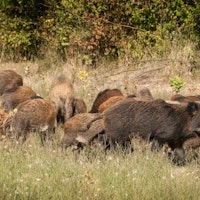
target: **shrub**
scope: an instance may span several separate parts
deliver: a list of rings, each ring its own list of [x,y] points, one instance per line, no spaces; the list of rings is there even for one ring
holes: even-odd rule
[[[185,82],[179,77],[178,76],[170,78],[169,83],[173,90],[174,91],[177,93],[180,92],[181,89],[185,87],[186,83],[187,82]]]
[[[182,36],[194,40],[198,45],[200,28],[199,26],[200,12],[200,5],[198,0],[192,0],[188,1],[182,0],[175,0],[165,1],[161,0],[133,1],[129,0],[125,1],[118,0],[114,1],[106,0],[95,0],[89,1],[81,0],[77,1],[73,0],[67,1],[68,0],[57,1],[53,0],[49,1],[45,0],[40,1],[34,0],[29,4],[24,0],[2,0],[0,3],[0,21],[1,25],[0,30],[0,51],[5,55],[1,59],[14,59],[12,60],[41,58],[45,57],[46,50],[49,49],[65,60],[69,51],[73,49],[84,55],[89,56],[93,64],[98,61],[98,57],[103,57],[115,59],[119,58],[128,48],[133,55],[131,56],[141,58],[143,52],[145,48],[151,46],[160,48],[160,40],[164,40],[167,37],[172,40],[176,32],[180,32]],[[140,52],[135,53],[139,48]]]

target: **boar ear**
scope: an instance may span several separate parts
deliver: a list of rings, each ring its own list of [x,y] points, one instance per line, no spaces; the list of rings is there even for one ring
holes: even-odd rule
[[[198,109],[198,104],[194,102],[188,102],[187,109],[187,111],[190,115],[194,115],[195,113],[199,108]]]

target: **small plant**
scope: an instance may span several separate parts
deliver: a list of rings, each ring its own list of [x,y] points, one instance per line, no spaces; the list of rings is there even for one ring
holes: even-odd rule
[[[92,64],[92,58],[90,56],[84,55],[83,58],[83,63],[87,66],[91,66]]]
[[[169,83],[173,90],[174,91],[177,93],[183,88],[184,88],[186,84],[187,83],[183,81],[180,77],[176,76],[177,77],[173,77],[169,79]]]

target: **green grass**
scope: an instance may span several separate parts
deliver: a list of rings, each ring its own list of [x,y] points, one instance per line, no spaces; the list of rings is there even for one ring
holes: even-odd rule
[[[110,152],[106,155],[102,152],[96,149],[86,148],[79,154],[74,154],[70,148],[63,152],[61,150],[57,143],[52,144],[47,142],[45,146],[41,147],[38,137],[34,136],[22,147],[16,144],[0,144],[0,199],[69,199],[107,200],[110,199],[120,200],[127,199],[178,199],[198,199],[200,194],[199,188],[200,170],[199,165],[194,161],[189,163],[184,167],[178,167],[173,165],[166,155],[161,152],[157,153],[153,153],[148,150],[137,149],[134,153],[125,155],[120,152]]]

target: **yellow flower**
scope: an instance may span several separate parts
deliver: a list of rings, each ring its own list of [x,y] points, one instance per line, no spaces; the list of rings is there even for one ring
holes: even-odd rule
[[[24,67],[24,71],[25,75],[28,75],[30,72],[29,66],[25,66],[27,67]]]
[[[85,71],[81,71],[80,70],[79,75],[80,80],[85,81],[87,79],[88,75],[89,74]]]

